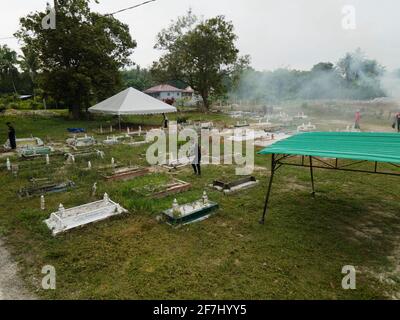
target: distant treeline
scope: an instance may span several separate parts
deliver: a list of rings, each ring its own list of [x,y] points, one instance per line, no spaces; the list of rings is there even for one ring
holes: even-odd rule
[[[385,68],[380,65],[377,61],[366,58],[362,51],[358,49],[353,53],[348,53],[335,65],[329,62],[322,62],[317,64],[309,71],[302,71],[286,69],[280,69],[273,71],[257,71],[253,69],[248,69],[244,71],[237,87],[232,89],[230,93],[230,98],[241,100],[263,102],[275,102],[283,100],[302,99],[353,99],[362,100],[373,99],[379,97],[385,97],[387,93],[382,84],[382,78],[386,75]],[[397,77],[400,77],[400,72],[397,72]]]

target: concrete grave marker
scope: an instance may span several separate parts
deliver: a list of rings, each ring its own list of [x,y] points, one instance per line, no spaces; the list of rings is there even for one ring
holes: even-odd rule
[[[172,208],[164,211],[163,215],[167,223],[174,226],[184,225],[201,221],[206,219],[212,215],[215,210],[219,208],[218,204],[211,201],[210,202],[207,195],[205,191],[201,199],[184,205],[179,205],[177,200],[175,199],[172,205]]]
[[[57,212],[53,212],[48,219],[44,221],[54,236],[60,233],[91,223],[103,220],[113,216],[128,212],[124,208],[110,199],[107,193],[105,193],[103,198],[104,199],[68,209],[65,209],[61,203]]]

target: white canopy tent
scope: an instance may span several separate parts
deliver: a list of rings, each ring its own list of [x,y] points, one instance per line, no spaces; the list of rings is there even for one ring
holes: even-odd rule
[[[91,113],[104,114],[117,115],[119,118],[124,115],[139,115],[160,114],[177,112],[176,108],[165,103],[148,95],[133,88],[129,88],[95,105],[87,110]]]

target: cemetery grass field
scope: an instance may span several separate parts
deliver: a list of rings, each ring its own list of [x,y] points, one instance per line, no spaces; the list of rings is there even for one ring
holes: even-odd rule
[[[190,166],[173,173],[158,173],[124,182],[105,182],[96,170],[96,166],[110,162],[112,156],[120,163],[146,165],[145,154],[147,147],[115,146],[102,148],[106,155],[104,160],[92,158],[93,171],[79,170],[87,164],[78,160],[76,166],[64,167],[64,157],[51,157],[51,164],[46,168],[44,159],[21,162],[17,179],[2,168],[0,172],[0,233],[13,257],[19,263],[21,276],[30,290],[41,298],[48,299],[381,299],[394,298],[400,289],[400,275],[397,267],[400,259],[400,177],[383,176],[316,170],[315,175],[317,195],[315,201],[310,195],[309,170],[285,167],[278,171],[272,192],[271,209],[264,226],[258,223],[263,207],[269,173],[270,157],[257,155],[255,176],[260,180],[259,186],[231,195],[224,195],[207,186],[214,180],[222,177],[235,179],[235,166],[204,166],[202,178],[193,176]],[[53,237],[43,222],[62,203],[67,208],[100,199],[104,192],[127,209],[129,213]],[[47,141],[64,142],[67,137],[67,127],[86,127],[90,134],[102,124],[106,128],[106,120],[78,122],[68,120],[61,115],[56,117],[0,117],[0,142],[6,139],[6,121],[13,121],[19,137],[34,135]],[[175,196],[181,204],[199,199],[205,189],[211,201],[219,202],[220,208],[216,215],[204,221],[176,229],[155,220],[162,210],[170,208]],[[68,178],[76,183],[77,189],[64,193],[46,195],[46,210],[41,212],[39,198],[19,199],[16,194],[17,190],[26,185],[30,176],[41,177]],[[193,184],[192,189],[188,192],[158,200],[148,199],[132,191],[169,180],[169,175]],[[344,265],[354,265],[357,270],[357,290],[343,290],[341,269]],[[41,290],[42,267],[46,265],[54,265],[57,273],[56,290]],[[228,116],[212,114],[207,116],[189,113],[188,118],[234,123]],[[128,118],[131,123],[146,121],[148,125],[160,126],[162,117],[142,118]],[[94,182],[98,182],[98,196],[92,198],[91,189]]]

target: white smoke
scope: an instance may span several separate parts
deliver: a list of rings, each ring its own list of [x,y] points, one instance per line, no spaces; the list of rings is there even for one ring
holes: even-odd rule
[[[381,81],[381,85],[386,94],[389,98],[394,98],[392,99],[400,100],[400,76],[399,71],[395,72],[385,73],[383,77],[382,75]]]

